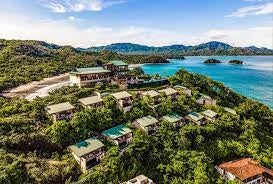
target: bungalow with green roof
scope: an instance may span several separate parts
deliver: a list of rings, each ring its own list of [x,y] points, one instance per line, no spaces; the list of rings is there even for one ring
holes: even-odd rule
[[[129,70],[128,67],[129,65],[123,61],[119,60],[114,60],[116,61],[111,61],[104,65],[105,68],[116,74],[124,72],[127,72]]]
[[[147,116],[145,117],[139,118],[135,120],[132,124],[135,128],[138,128],[144,131],[149,135],[150,135],[157,131],[158,127],[158,125],[159,121],[155,118],[151,116]]]
[[[107,140],[113,144],[118,146],[120,147],[124,147],[129,144],[132,140],[133,136],[131,129],[123,125],[118,125],[118,126],[111,128],[102,132],[102,134]]]
[[[202,115],[196,112],[193,112],[189,114],[184,118],[187,120],[195,123],[199,125],[203,125],[206,124],[205,117]]]
[[[160,93],[159,93],[154,90],[150,90],[148,91],[142,92],[141,94],[142,98],[148,97],[148,98],[150,97],[152,99],[153,107],[158,107],[156,106],[160,105],[161,101],[161,98]]]
[[[89,84],[87,83],[92,83],[104,81],[110,81],[110,77],[111,71],[108,70],[103,68],[104,67],[93,67],[89,68],[77,68],[76,71],[70,72],[70,81],[72,85],[78,85],[79,87]]]
[[[209,110],[206,110],[200,113],[204,115],[206,119],[210,121],[214,121],[218,115],[217,113],[213,111],[208,109]]]
[[[201,105],[215,106],[216,104],[216,100],[213,99],[209,96],[201,93],[200,96],[200,97],[196,102]]]
[[[167,89],[159,90],[159,92],[164,94],[168,97],[172,99],[170,100],[177,100],[179,98],[179,94],[178,91],[172,88],[165,88]]]
[[[75,113],[75,107],[68,102],[64,102],[66,103],[63,103],[51,105],[46,106],[46,110],[47,114],[51,115],[53,119],[54,122],[60,120],[70,120],[73,116],[74,111]]]
[[[75,159],[80,165],[83,172],[85,172],[89,169],[93,167],[99,163],[104,156],[105,154],[105,147],[103,143],[99,140],[98,139],[93,137],[78,143],[74,145],[68,147],[68,150],[71,152]]]
[[[103,100],[98,96],[90,96],[92,97],[88,97],[79,99],[79,103],[80,101],[81,103],[83,106],[83,107],[87,108],[91,109],[89,108],[94,108],[103,107]]]
[[[177,85],[173,87],[176,88],[174,89],[180,90],[185,94],[191,97],[192,96],[192,92],[191,89],[188,88],[180,85]]]
[[[132,107],[133,101],[132,95],[125,91],[120,91],[122,92],[119,92],[111,94],[115,99],[117,103],[118,108],[122,111],[124,112],[128,112],[130,111]]]
[[[173,123],[174,127],[177,128],[178,128],[184,125],[185,123],[185,119],[181,116],[175,113],[171,113],[173,114],[169,114],[162,117],[162,120],[165,121],[172,123]]]

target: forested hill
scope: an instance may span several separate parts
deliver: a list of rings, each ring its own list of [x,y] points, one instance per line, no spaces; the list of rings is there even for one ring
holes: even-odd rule
[[[199,45],[194,46],[176,45],[167,46],[159,47],[152,47],[143,45],[128,43],[117,43],[105,46],[97,47],[91,47],[86,49],[78,48],[79,50],[86,51],[101,51],[106,50],[120,53],[133,54],[169,54],[171,53],[187,55],[273,55],[273,50],[265,48],[259,48],[254,46],[246,47],[233,47],[230,45],[225,43],[213,41],[213,42],[204,43]]]
[[[124,55],[109,51],[95,52],[82,52],[70,46],[61,46],[40,41],[5,40],[0,40],[0,92],[19,85],[44,78],[71,71],[76,67],[87,67],[98,66],[110,60],[123,60],[128,63],[139,63],[168,62],[166,59],[160,56],[134,55]]]

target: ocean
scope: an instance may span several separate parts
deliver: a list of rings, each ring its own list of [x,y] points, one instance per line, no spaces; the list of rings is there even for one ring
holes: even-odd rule
[[[273,56],[190,56],[185,58],[185,60],[170,60],[169,59],[170,63],[164,64],[145,64],[141,66],[145,73],[150,74],[154,74],[158,73],[162,76],[167,77],[172,75],[180,69],[184,69],[190,72],[201,74],[209,77],[217,81],[224,83],[224,85],[232,89],[240,94],[253,99],[261,102],[267,105],[271,108],[273,108]],[[209,58],[214,58],[219,60],[223,63],[219,64],[212,64],[210,65],[202,63]],[[236,59],[244,61],[244,65],[236,65],[228,64],[228,60],[229,61],[233,59]]]

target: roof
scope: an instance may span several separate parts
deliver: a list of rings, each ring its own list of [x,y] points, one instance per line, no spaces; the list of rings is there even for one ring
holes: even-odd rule
[[[164,93],[168,96],[179,92],[172,88],[165,88],[167,89],[159,90],[159,92]]]
[[[88,68],[76,68],[76,71],[74,72],[69,72],[72,74],[88,74],[103,73],[109,73],[110,71],[105,69],[102,67],[92,67]]]
[[[132,97],[132,95],[125,91],[120,92],[114,93],[111,95],[113,96],[117,99],[121,99],[125,98]]]
[[[117,60],[113,61],[111,61],[109,62],[116,66],[128,66],[128,64],[121,60]]]
[[[173,87],[175,88],[182,89],[187,90],[185,89],[191,90],[188,88],[180,85],[176,85],[176,86]]]
[[[210,118],[213,118],[217,116],[217,113],[213,111],[208,109],[208,110],[203,111],[202,114]]]
[[[80,102],[85,105],[89,105],[101,102],[104,101],[98,96],[90,96],[92,97],[88,97],[79,99]]]
[[[266,168],[260,165],[259,164],[258,162],[250,158],[244,158],[242,159],[224,163],[219,165],[220,168],[225,170],[231,173],[241,180],[242,181],[249,178],[260,174],[267,173],[272,176],[273,176],[273,171]]]
[[[179,115],[175,113],[171,113],[173,114],[169,114],[165,116],[163,116],[163,119],[171,123],[175,123],[182,120],[184,118]]]
[[[204,116],[196,112],[193,112],[188,115],[186,115],[195,121],[198,121],[204,118]]]
[[[126,183],[135,184],[145,183],[149,183],[153,180],[151,180],[147,177],[144,175],[142,174],[134,178],[129,180],[128,182],[124,182],[124,184]]]
[[[226,107],[224,107],[224,109],[225,111],[235,115],[237,114],[236,111],[230,108]]]
[[[151,116],[145,116],[147,117],[143,117],[136,120],[142,127],[146,127],[154,124],[158,122],[159,121],[155,118]]]
[[[104,135],[112,139],[115,139],[125,135],[132,132],[131,129],[123,125],[119,125],[117,126],[104,131],[103,132]]]
[[[104,145],[101,141],[96,138],[92,137],[94,138],[90,138],[86,140],[79,142],[74,145],[68,147],[70,150],[72,152],[78,156],[79,157],[83,156],[96,150],[100,148],[104,147]]]
[[[148,91],[142,92],[142,95],[147,96],[153,97],[151,98],[161,95],[159,93],[154,90],[150,90]]]
[[[57,112],[62,112],[74,109],[76,108],[68,102],[66,102],[64,103],[56,104],[47,106],[46,108],[48,113],[50,114],[59,113]]]
[[[200,93],[201,97],[199,98],[203,98],[211,100],[213,99],[209,96],[201,93]]]

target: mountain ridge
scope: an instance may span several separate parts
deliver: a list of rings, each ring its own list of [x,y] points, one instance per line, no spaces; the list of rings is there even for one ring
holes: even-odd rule
[[[160,47],[152,46],[148,46],[139,44],[129,43],[114,43],[109,45],[103,46],[85,48],[77,48],[78,50],[85,51],[93,51],[98,52],[106,50],[126,54],[172,54],[195,55],[273,55],[273,50],[263,47],[259,48],[255,46],[243,47],[234,47],[226,43],[215,41],[204,43],[198,45],[190,46],[192,45],[187,46],[182,44],[178,44],[166,46],[158,46]]]

